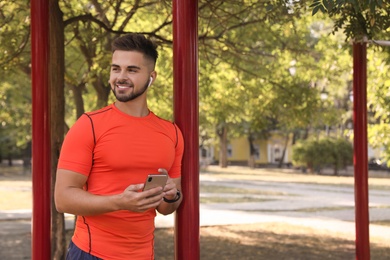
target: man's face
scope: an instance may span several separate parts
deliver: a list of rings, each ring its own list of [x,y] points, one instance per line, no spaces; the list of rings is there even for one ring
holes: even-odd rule
[[[153,71],[154,65],[152,61],[148,59],[145,59],[142,53],[135,51],[120,51],[118,50],[113,53],[109,82],[112,90],[117,100],[123,102],[127,102],[135,99],[139,97],[147,98],[145,93],[149,85],[150,77],[155,78],[155,72]]]

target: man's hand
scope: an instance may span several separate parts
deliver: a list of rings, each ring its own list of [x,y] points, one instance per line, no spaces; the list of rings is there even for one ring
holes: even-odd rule
[[[56,209],[60,212],[83,216],[97,215],[120,210],[127,210],[137,212],[143,212],[149,209],[153,209],[157,208],[162,204],[163,198],[166,194],[161,187],[152,188],[151,190],[142,191],[144,184],[137,184],[128,186],[122,193],[113,195],[106,195],[104,196],[92,194],[82,188],[87,183],[87,177],[81,174],[72,171],[59,169],[57,172],[57,177],[55,189],[55,194]]]
[[[168,200],[173,200],[176,198],[177,194],[177,190],[181,190],[181,178],[173,178],[168,177],[168,179],[163,191],[164,195],[164,197]],[[165,202],[161,203],[157,208],[158,212],[164,215],[166,215],[170,214],[176,210],[179,206],[184,196],[180,196],[182,197],[177,201],[173,203],[169,203]],[[165,174],[168,174],[167,170],[162,168],[161,167],[158,171]]]
[[[137,184],[128,186],[120,196],[119,201],[119,208],[123,210],[127,210],[135,212],[143,212],[149,209],[153,208],[157,208],[163,200],[163,198],[166,194],[161,187],[156,187],[145,191],[141,191],[145,184]]]
[[[168,179],[163,191],[165,194],[165,196],[164,197],[169,200],[173,200],[176,196],[177,192],[177,188],[178,189],[175,182],[168,176]],[[160,168],[158,171],[161,173],[168,175],[168,173],[166,169]]]

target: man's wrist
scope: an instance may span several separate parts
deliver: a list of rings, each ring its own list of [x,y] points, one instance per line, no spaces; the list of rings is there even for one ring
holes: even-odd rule
[[[163,200],[167,203],[172,203],[176,202],[181,198],[181,194],[180,190],[177,189],[176,195],[175,195],[174,199],[170,200],[171,199],[166,199],[164,196]]]

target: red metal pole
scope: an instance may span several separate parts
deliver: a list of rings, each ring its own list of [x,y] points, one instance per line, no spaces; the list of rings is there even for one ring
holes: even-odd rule
[[[353,78],[353,94],[354,116],[354,167],[355,189],[355,212],[356,234],[356,259],[363,260],[370,260],[369,229],[369,218],[368,173],[367,142],[367,95],[366,91],[367,79],[367,72],[366,43],[353,43],[353,67],[354,71]]]
[[[183,133],[185,144],[185,150],[183,158],[182,177],[183,200],[181,205],[176,214],[175,223],[175,259],[180,260],[184,259],[189,260],[200,259],[199,210],[199,150],[198,93],[198,11],[197,0],[173,0],[173,47],[174,85],[174,108],[175,120]]]
[[[50,150],[49,99],[48,64],[49,60],[49,15],[48,0],[35,0],[30,2],[31,6],[31,42],[32,64],[32,157],[33,161],[32,166],[32,188],[33,198],[32,231],[32,260],[47,260],[51,259],[51,235],[50,231],[51,227],[51,193],[50,188],[51,184],[50,163]]]

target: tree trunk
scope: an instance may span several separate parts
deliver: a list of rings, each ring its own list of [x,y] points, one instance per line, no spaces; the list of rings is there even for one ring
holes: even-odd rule
[[[282,155],[279,162],[278,168],[282,168],[282,167],[284,160],[288,144],[289,139],[289,135],[287,132],[285,139],[285,141],[283,149]]]
[[[255,152],[254,143],[254,139],[252,135],[253,134],[249,134],[248,136],[248,140],[250,149],[250,156],[248,162],[248,166],[253,169],[254,167],[255,169]]]
[[[57,260],[65,259],[66,247],[64,214],[56,212],[53,197],[54,185],[56,178],[56,174],[57,162],[64,134],[64,117],[65,113],[64,82],[64,72],[65,68],[64,53],[64,32],[63,15],[58,5],[58,0],[49,0],[50,19],[49,39],[50,43],[49,74],[50,100],[50,118],[51,140],[51,167],[52,177],[51,186],[52,194],[51,213],[52,217],[51,238],[51,251],[52,259]]]
[[[100,77],[99,76],[97,80],[93,82],[93,86],[97,94],[97,101],[96,108],[101,108],[107,105],[108,103],[108,97],[110,93],[111,89],[109,85],[110,84],[105,83],[103,79]]]
[[[12,156],[10,152],[8,155],[8,166],[13,166]]]
[[[255,155],[253,154],[251,155],[250,156],[248,162],[248,166],[252,169],[254,169],[256,165]]]
[[[85,111],[83,98],[82,94],[85,89],[85,82],[81,83],[77,86],[72,85],[71,88],[73,95],[74,100],[76,107],[76,118],[79,118]]]
[[[309,136],[309,128],[306,128],[302,139],[305,140],[307,140]]]
[[[298,135],[297,131],[294,131],[293,134],[292,141],[292,145],[295,145],[297,140]]]
[[[338,172],[339,166],[338,168],[337,162],[334,166],[334,176],[338,176],[339,175]]]
[[[224,125],[217,133],[219,137],[220,148],[219,155],[219,166],[222,168],[227,168],[228,164],[227,155],[227,127]]]

